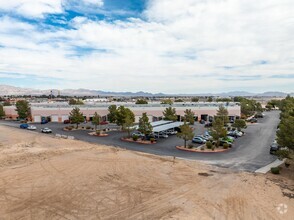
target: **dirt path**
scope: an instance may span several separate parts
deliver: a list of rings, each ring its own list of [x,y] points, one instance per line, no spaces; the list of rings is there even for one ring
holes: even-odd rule
[[[0,126],[0,219],[121,219],[279,219],[289,219],[294,215],[293,204],[293,199],[283,196],[282,190],[278,185],[262,176],[243,173],[233,173],[228,170],[211,167],[194,162],[183,161],[132,152],[70,140],[56,139],[7,127]],[[286,214],[280,214],[277,208],[278,204],[287,204],[287,210]]]

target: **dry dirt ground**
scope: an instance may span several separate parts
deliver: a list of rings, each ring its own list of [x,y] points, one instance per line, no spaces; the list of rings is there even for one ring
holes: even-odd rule
[[[195,162],[155,156],[86,143],[78,141],[53,138],[41,134],[0,126],[0,219],[117,219],[244,219],[293,219],[294,213],[294,199],[289,196],[293,191],[293,180],[285,179],[282,184],[268,176],[245,173],[233,173],[232,171],[209,166]]]

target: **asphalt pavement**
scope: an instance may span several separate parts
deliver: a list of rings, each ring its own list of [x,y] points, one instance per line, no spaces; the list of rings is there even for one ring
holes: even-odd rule
[[[269,112],[265,112],[264,118],[260,118],[256,124],[249,124],[243,137],[237,138],[231,149],[225,152],[213,153],[200,153],[181,151],[174,147],[178,145],[183,145],[183,140],[178,138],[174,135],[166,139],[159,139],[156,144],[148,145],[134,143],[124,142],[120,140],[127,133],[118,131],[111,131],[107,137],[88,136],[89,130],[67,131],[63,131],[63,127],[68,126],[66,125],[57,123],[39,124],[34,124],[37,128],[36,132],[40,132],[40,128],[48,127],[53,130],[53,135],[57,134],[73,136],[79,140],[100,144],[114,146],[130,150],[143,152],[163,156],[173,156],[180,158],[194,160],[199,160],[217,166],[231,168],[237,170],[241,170],[253,172],[258,169],[276,160],[276,156],[269,154],[269,147],[271,143],[275,138],[276,129],[279,122],[279,111],[273,111]],[[195,129],[195,134],[203,134],[206,129],[205,129],[203,125],[196,123],[194,127]],[[16,127],[19,127],[19,122],[0,121],[0,124]],[[83,126],[91,125],[89,124],[83,124]],[[106,125],[101,128],[108,127]]]

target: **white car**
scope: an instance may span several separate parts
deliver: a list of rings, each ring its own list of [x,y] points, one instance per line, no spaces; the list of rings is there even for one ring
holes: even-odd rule
[[[32,126],[30,126],[26,129],[31,130],[36,130],[37,129],[36,126],[30,125]]]
[[[40,132],[45,133],[52,133],[52,130],[48,128],[44,128],[40,130],[42,131]]]

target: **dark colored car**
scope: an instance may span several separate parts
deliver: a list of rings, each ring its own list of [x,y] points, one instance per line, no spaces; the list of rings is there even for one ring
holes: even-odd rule
[[[255,118],[252,118],[248,121],[251,123],[257,123],[259,121]]]
[[[30,126],[28,124],[24,123],[25,124],[20,124],[20,128],[25,129],[26,129]]]
[[[41,124],[47,124],[49,122],[47,120],[43,120],[42,119]]]
[[[205,120],[202,119],[202,121],[201,119],[199,123],[201,124],[205,124]]]
[[[99,123],[101,124],[99,125],[105,125],[109,123],[107,121],[103,121]]]
[[[279,149],[280,148],[276,142],[273,142],[270,147],[270,154],[275,154]]]
[[[65,124],[69,124],[70,122],[70,120],[64,120],[63,124],[64,123]]]

